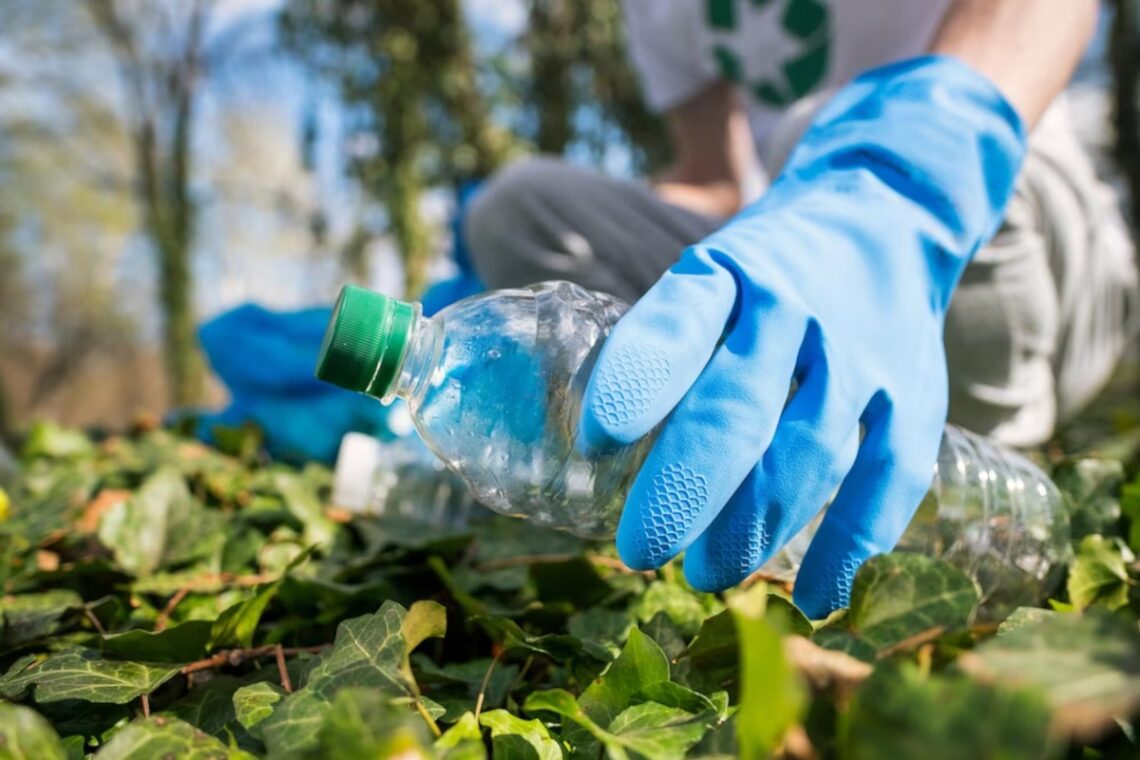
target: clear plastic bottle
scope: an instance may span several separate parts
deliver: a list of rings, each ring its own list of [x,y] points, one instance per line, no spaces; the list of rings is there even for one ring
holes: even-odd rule
[[[390,441],[381,441],[371,435],[349,432],[341,441],[334,471],[332,501],[338,507],[364,514],[402,517],[432,526],[459,529],[466,527],[475,502],[463,481],[443,465],[415,434]]]
[[[404,398],[422,439],[448,467],[463,478],[479,501],[496,511],[595,539],[613,535],[627,492],[653,440],[653,436],[616,451],[583,454],[577,440],[582,396],[600,346],[627,306],[616,299],[563,282],[551,282],[514,290],[496,291],[460,301],[428,320],[417,307],[350,285],[342,293],[326,335],[317,371],[320,378],[385,400]],[[976,579],[988,599],[1003,607],[1034,600],[1046,592],[1069,549],[1068,521],[1061,497],[1047,476],[1024,458],[975,435],[947,427],[932,487],[902,542],[902,548],[948,559]],[[794,575],[814,526],[809,526],[767,568],[778,575]]]

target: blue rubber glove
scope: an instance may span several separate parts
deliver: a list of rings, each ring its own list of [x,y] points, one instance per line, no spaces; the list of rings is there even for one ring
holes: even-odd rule
[[[770,192],[710,237],[689,249],[617,326],[604,346],[586,392],[580,432],[587,447],[604,448],[630,443],[665,423],[628,496],[616,539],[621,558],[634,569],[656,568],[686,549],[685,575],[697,590],[718,590],[736,584],[754,571],[812,519],[840,488],[803,561],[794,596],[805,613],[818,618],[847,603],[855,571],[868,557],[893,549],[930,484],[947,410],[947,377],[943,339],[944,316],[956,283],[975,251],[997,231],[1025,151],[1025,130],[1016,112],[990,82],[958,60],[927,57],[876,69],[849,85],[820,113]]]

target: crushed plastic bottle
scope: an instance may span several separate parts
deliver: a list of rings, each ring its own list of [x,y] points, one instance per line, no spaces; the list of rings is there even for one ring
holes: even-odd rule
[[[617,299],[564,282],[548,282],[521,289],[492,292],[462,300],[429,319],[417,306],[349,285],[342,291],[322,347],[317,373],[323,380],[385,400],[403,399],[424,442],[444,464],[462,478],[479,501],[496,511],[590,538],[612,537],[630,486],[655,436],[614,451],[583,453],[577,441],[582,395],[603,341],[628,306]],[[950,427],[944,437],[932,486],[900,547],[949,560],[976,579],[986,599],[1001,607],[1034,601],[1046,594],[1069,550],[1068,518],[1059,493],[1049,478],[1029,461],[982,438]],[[767,568],[777,575],[794,576],[814,527],[809,525]]]

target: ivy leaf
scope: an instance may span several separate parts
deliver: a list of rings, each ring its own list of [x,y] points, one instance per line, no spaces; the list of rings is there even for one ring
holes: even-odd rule
[[[916,667],[906,664],[886,663],[878,667],[856,692],[849,711],[841,720],[839,741],[852,760],[867,758],[920,757],[935,760],[968,757],[996,757],[1031,760],[1045,756],[1050,711],[1041,699],[1030,693],[1004,690],[973,682],[963,677],[924,676]]]
[[[707,619],[683,655],[683,662],[688,663],[687,674],[688,684],[705,693],[727,688],[733,694],[739,678],[739,652],[736,625],[732,614],[728,609]]]
[[[482,739],[482,732],[478,721],[472,712],[467,712],[461,716],[459,720],[435,742],[434,747],[443,760],[485,760],[486,754]]]
[[[612,734],[619,743],[637,755],[652,760],[680,760],[686,756],[687,751],[701,739],[709,729],[709,715],[692,715],[684,710],[649,702],[627,708],[614,718],[608,728],[608,733]]]
[[[1083,615],[1055,614],[1036,624],[1028,624],[985,642],[975,650],[960,657],[958,663],[964,670],[984,680],[1037,688],[1054,708],[1053,724],[1060,731],[1081,738],[1096,737],[1116,720],[1132,714],[1140,705],[1140,635],[1135,626],[1108,613],[1094,610]]]
[[[143,631],[138,629],[103,637],[102,644],[104,653],[112,658],[141,660],[149,662],[186,663],[204,656],[212,625],[209,621],[190,620],[158,632]]]
[[[834,651],[842,652],[864,662],[873,663],[878,655],[876,649],[853,633],[843,628],[833,627],[825,627],[816,632],[811,639],[817,646]]]
[[[1140,551],[1140,480],[1124,485],[1121,490],[1120,504],[1123,515],[1128,518],[1128,530],[1127,539],[1130,549],[1135,553]]]
[[[229,747],[218,739],[181,720],[159,716],[135,721],[118,731],[96,755],[97,760],[132,760],[136,758],[155,758],[176,757],[182,760],[252,760],[253,756],[241,750]]]
[[[644,623],[648,622],[658,613],[665,613],[679,628],[686,637],[691,637],[696,634],[704,620],[711,614],[721,611],[723,607],[712,594],[700,594],[678,584],[655,580],[644,592],[632,606],[631,611],[638,621]]]
[[[504,650],[519,650],[531,654],[546,656],[559,662],[564,662],[579,658],[598,659],[597,655],[585,646],[581,640],[573,636],[558,634],[531,635],[527,633],[514,621],[505,617],[481,617],[472,618],[490,637],[503,646]]]
[[[178,718],[209,734],[225,740],[236,729],[241,732],[240,726],[236,725],[236,715],[233,696],[241,684],[241,680],[235,677],[226,675],[215,675],[209,681],[197,685],[185,696],[162,711],[161,715]]]
[[[579,708],[597,725],[606,726],[620,713],[632,704],[633,697],[641,690],[669,680],[670,676],[669,662],[664,653],[656,643],[638,629],[631,629],[627,642],[620,655],[598,679],[591,683],[578,699]],[[589,730],[582,727],[571,727],[563,730],[564,738],[580,752],[590,752],[592,743]]]
[[[391,698],[400,697],[418,700],[419,694],[410,669],[409,656],[412,649],[428,637],[442,635],[446,619],[444,607],[434,602],[417,602],[409,612],[396,602],[384,602],[378,613],[345,621],[339,625],[332,650],[322,655],[310,671],[304,688],[288,696],[274,709],[273,714],[256,725],[256,732],[266,743],[270,753],[308,750],[314,740],[315,731],[328,714],[330,700],[341,688],[356,687],[375,689]]]
[[[1089,535],[1081,540],[1076,556],[1070,568],[1067,587],[1070,600],[1077,609],[1082,610],[1094,605],[1103,606],[1109,609],[1117,609],[1128,604],[1130,581],[1126,564],[1125,553],[1129,551],[1121,542],[1098,535]]]
[[[425,726],[414,714],[404,708],[394,706],[384,695],[367,688],[347,688],[337,693],[317,732],[315,746],[308,756],[315,758],[420,758],[426,760],[429,756],[426,749],[428,740]],[[297,748],[287,746],[282,754],[287,754]]]
[[[247,730],[251,730],[258,724],[273,714],[275,706],[287,696],[287,692],[277,685],[263,681],[238,688],[232,695],[232,703],[237,721]]]
[[[620,655],[601,676],[586,689],[578,700],[581,709],[595,722],[603,726],[608,725],[618,714],[631,705],[633,697],[641,690],[669,680],[670,676],[669,662],[661,648],[651,639],[638,629],[631,629],[627,642]]]
[[[39,593],[3,596],[0,611],[0,642],[8,648],[51,634],[58,629],[60,619],[71,610],[80,609],[83,605],[83,598],[73,591],[59,589]]]
[[[1000,637],[1007,635],[1025,626],[1040,624],[1058,613],[1046,609],[1027,607],[1022,607],[1014,610],[999,626],[996,635]]]
[[[1074,540],[1093,534],[1111,532],[1118,526],[1121,514],[1121,505],[1118,499],[1118,494],[1125,479],[1125,467],[1120,461],[1100,458],[1080,458],[1063,462],[1054,468],[1052,475],[1054,481],[1066,499],[1069,506],[1071,534]]]
[[[18,705],[0,702],[0,755],[7,760],[65,760],[67,755],[56,732],[48,721],[33,709]]]
[[[226,518],[216,511],[206,509],[191,495],[181,474],[171,466],[155,471],[130,499],[116,503],[104,514],[98,528],[98,539],[112,551],[119,566],[136,576],[146,576],[160,568],[204,558],[224,541],[223,525]]]
[[[850,629],[869,645],[881,651],[931,629],[956,630],[967,626],[979,600],[978,589],[971,579],[949,564],[919,554],[897,553],[876,556],[867,561],[858,571],[852,588],[850,608],[846,620]]]
[[[563,754],[558,742],[551,737],[546,727],[539,720],[524,720],[513,715],[505,710],[493,710],[480,715],[478,723],[491,731],[492,753],[495,760],[562,760]]]
[[[590,718],[570,693],[560,689],[533,692],[526,700],[523,708],[529,713],[547,711],[555,713],[579,726],[605,747],[610,757],[616,760],[626,760],[631,755],[656,760],[669,760],[683,758],[687,750],[699,741],[709,728],[713,716],[695,716],[682,710],[648,702],[628,708],[617,715],[612,722],[609,730],[603,728]],[[583,751],[575,746],[576,753]]]
[[[34,656],[28,656],[16,662],[0,680],[0,693],[11,699],[19,698],[28,687],[35,685],[35,698],[37,702],[51,702],[73,699],[80,699],[92,702],[123,704],[155,690],[160,685],[178,673],[182,666],[159,663],[150,663],[107,659],[91,649],[74,649],[49,655],[44,659]]]
[[[324,550],[331,545],[334,539],[337,527],[325,514],[321,502],[312,486],[300,475],[285,471],[274,472],[273,485],[280,494],[288,510],[301,522],[303,529],[302,541],[307,546],[315,546]]]
[[[252,597],[232,605],[224,610],[218,618],[211,624],[208,636],[210,650],[225,647],[251,647],[258,624],[265,610],[277,593],[280,586],[279,582],[263,585]]]
[[[764,757],[769,755],[799,718],[806,701],[803,685],[785,658],[782,633],[766,616],[769,597],[766,585],[760,583],[743,593],[732,596],[728,603],[736,625],[740,648],[741,684],[740,709],[737,716],[738,740],[741,753],[743,757]]]

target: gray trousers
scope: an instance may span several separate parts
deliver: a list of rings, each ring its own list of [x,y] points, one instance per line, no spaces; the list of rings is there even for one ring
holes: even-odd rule
[[[1047,439],[1057,421],[1078,411],[1105,383],[1135,332],[1139,310],[1137,275],[1131,244],[1112,194],[1096,179],[1087,160],[1054,155],[1048,149],[1032,149],[1000,234],[971,262],[954,297],[946,320],[945,339],[950,378],[950,421],[1011,445],[1032,445]],[[622,181],[541,156],[516,163],[491,180],[472,205],[464,230],[479,274],[490,288],[515,287],[549,279],[563,279],[635,301],[676,261],[683,249],[707,236],[725,222],[665,203],[646,185]]]

